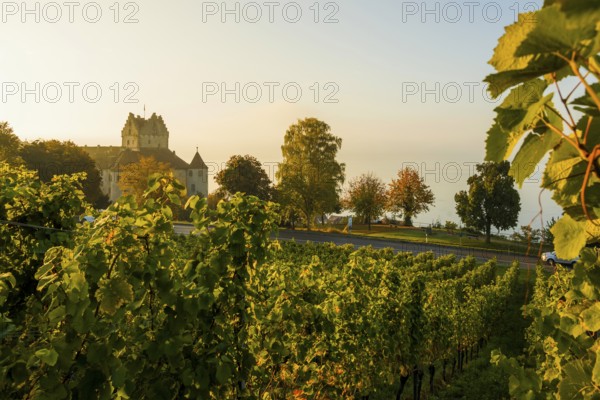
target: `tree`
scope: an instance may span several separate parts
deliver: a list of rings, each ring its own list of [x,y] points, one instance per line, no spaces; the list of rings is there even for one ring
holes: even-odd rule
[[[277,173],[278,185],[291,206],[300,211],[305,216],[307,229],[310,229],[315,216],[335,211],[339,204],[341,185],[344,181],[345,165],[336,161],[336,156],[342,145],[342,139],[331,134],[331,128],[325,123],[314,118],[307,118],[290,127],[286,132],[282,148],[283,160]]]
[[[530,225],[525,225],[520,227],[521,232],[515,231],[510,237],[515,241],[526,243],[538,243],[540,239],[542,234],[540,229],[533,229]]]
[[[450,233],[454,233],[458,228],[458,224],[452,221],[447,220],[446,222],[445,220],[444,229],[445,229]]]
[[[118,185],[124,196],[125,195],[133,195],[138,204],[142,204],[144,200],[143,196],[148,187],[148,180],[150,176],[156,173],[168,174],[172,174],[172,170],[169,164],[157,161],[154,157],[145,157],[141,156],[138,162],[125,165],[120,171]]]
[[[455,195],[456,211],[464,224],[485,231],[487,244],[491,242],[491,227],[494,226],[503,230],[515,227],[521,207],[519,194],[514,187],[514,178],[509,176],[510,164],[507,160],[499,163],[487,162],[476,165],[477,173],[468,179],[469,191],[461,191]]]
[[[421,213],[429,210],[429,206],[434,204],[435,198],[432,192],[426,184],[423,178],[419,176],[418,172],[412,168],[408,167],[398,171],[398,178],[394,180],[390,183],[388,193],[388,209],[393,212],[399,212],[403,214],[404,222],[405,226],[412,226],[413,217]]]
[[[0,122],[0,162],[3,161],[9,164],[14,166],[23,164],[23,161],[20,156],[19,153],[21,142],[17,135],[13,131],[8,122]]]
[[[384,211],[387,199],[385,183],[371,173],[368,173],[354,179],[349,182],[349,188],[347,193],[342,202],[344,207],[355,212],[359,218],[363,219],[368,225],[368,229],[371,230],[371,222],[372,218],[377,217]]]
[[[290,192],[285,192],[277,186],[274,186],[273,191],[273,201],[279,205],[278,211],[280,216],[280,220],[279,223],[283,226],[289,227],[293,230],[295,229],[296,225],[301,219],[301,215],[299,209],[295,205],[298,201],[293,199],[294,193]]]
[[[32,142],[24,142],[21,147],[20,155],[28,169],[37,170],[40,178],[43,182],[50,182],[54,176],[84,172],[86,173],[86,178],[83,182],[83,190],[85,194],[86,200],[97,208],[105,208],[108,204],[108,197],[104,195],[101,189],[102,179],[94,161],[85,151],[70,141],[46,140],[48,141],[37,140]]]
[[[225,168],[218,172],[215,177],[215,181],[219,184],[224,192],[229,196],[239,192],[255,196],[262,200],[270,200],[271,196],[271,182],[267,174],[260,163],[255,157],[248,155],[243,156],[239,155],[233,155],[227,162]]]

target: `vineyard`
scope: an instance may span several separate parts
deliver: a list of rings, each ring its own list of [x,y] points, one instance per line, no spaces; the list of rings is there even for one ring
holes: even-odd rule
[[[125,197],[100,215],[92,225],[75,221],[85,209],[77,176],[56,178],[50,185],[37,182],[28,171],[1,166],[0,221],[0,239],[2,247],[0,285],[0,391],[2,398],[47,399],[115,399],[242,398],[275,399],[391,398],[401,396],[411,375],[413,384],[413,398],[419,398],[425,375],[446,377],[456,373],[490,335],[517,283],[518,268],[516,264],[498,278],[494,261],[479,265],[471,258],[457,260],[452,256],[437,258],[431,253],[414,254],[345,246],[280,243],[269,240],[277,217],[275,205],[239,195],[210,212],[204,200],[194,197],[188,203],[197,233],[186,238],[173,235],[171,204],[179,204],[179,184],[173,178],[156,176],[151,183],[142,206]]]

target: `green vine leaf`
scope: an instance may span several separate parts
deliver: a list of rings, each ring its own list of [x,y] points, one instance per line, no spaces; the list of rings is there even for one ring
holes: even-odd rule
[[[99,288],[96,293],[96,297],[100,304],[100,311],[106,314],[114,315],[116,312],[122,305],[133,301],[133,290],[131,285],[121,277],[116,277],[108,280],[100,281]]]
[[[57,363],[58,359],[58,353],[53,349],[42,349],[35,352],[35,356],[41,360],[43,362],[49,365],[49,366],[53,366]]]
[[[592,306],[583,311],[581,315],[585,329],[592,332],[600,331],[600,303],[597,302]]]
[[[555,250],[559,258],[568,259],[572,259],[578,257],[581,250],[586,244],[585,224],[574,220],[569,215],[565,215],[550,229],[555,238],[554,241]]]

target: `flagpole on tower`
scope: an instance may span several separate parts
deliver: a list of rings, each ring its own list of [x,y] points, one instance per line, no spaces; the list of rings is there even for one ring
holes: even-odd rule
[[[146,106],[144,103],[144,119],[146,119]]]

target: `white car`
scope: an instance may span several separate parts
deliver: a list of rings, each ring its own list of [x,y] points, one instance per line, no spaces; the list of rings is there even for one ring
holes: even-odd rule
[[[555,266],[556,264],[560,264],[572,268],[574,265],[579,259],[579,257],[575,258],[576,259],[567,260],[561,259],[557,257],[556,252],[547,252],[542,254],[542,260],[551,266]]]

